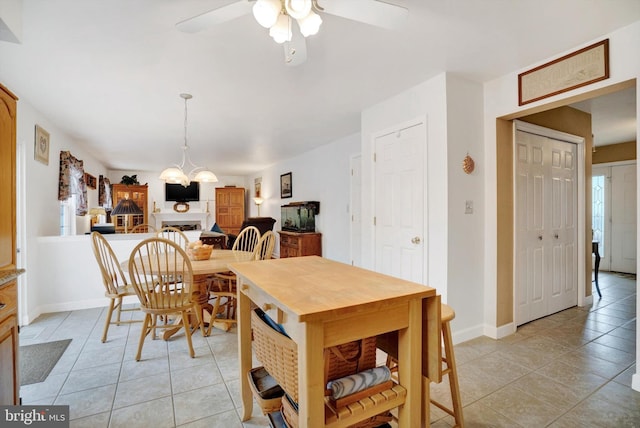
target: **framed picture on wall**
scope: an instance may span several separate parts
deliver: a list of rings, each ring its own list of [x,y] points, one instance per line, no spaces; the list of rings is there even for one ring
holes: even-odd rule
[[[255,191],[255,197],[261,197],[261,185],[262,177],[259,177],[254,179]]]
[[[97,182],[96,177],[91,175],[87,173],[85,173],[84,176],[85,182],[87,187],[91,189],[96,189],[97,185]]]
[[[48,132],[38,125],[36,125],[35,128],[34,151],[34,159],[48,166],[49,160],[49,142],[50,136]]]
[[[280,178],[281,198],[291,198],[292,196],[292,174],[293,173],[289,172],[281,175]]]

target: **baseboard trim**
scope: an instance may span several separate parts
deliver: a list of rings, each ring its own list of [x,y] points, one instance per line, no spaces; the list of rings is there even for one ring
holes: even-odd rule
[[[636,373],[632,375],[632,383],[631,387],[636,391],[639,391],[640,393],[640,373],[636,368]]]
[[[452,340],[454,345],[460,343],[482,336],[483,336],[483,330],[482,326],[475,326],[461,331],[453,332],[452,335]]]
[[[41,315],[47,313],[51,313],[71,311],[104,307],[108,305],[108,298],[102,298],[100,299],[92,299],[81,301],[76,301],[52,304],[41,305],[37,307],[26,316],[21,318],[22,324],[20,325],[28,325]],[[123,304],[131,304],[140,303],[136,296],[126,296],[123,300]]]
[[[512,322],[499,327],[485,326],[484,331],[484,335],[492,338],[497,340],[508,336],[516,332],[517,326]]]

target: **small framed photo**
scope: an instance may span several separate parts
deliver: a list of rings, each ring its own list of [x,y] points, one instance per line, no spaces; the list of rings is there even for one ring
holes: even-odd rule
[[[262,177],[258,177],[254,179],[255,191],[255,197],[261,197],[261,185]]]
[[[49,142],[50,136],[48,132],[38,125],[36,125],[35,128],[34,153],[34,159],[48,166],[49,160]]]
[[[97,185],[97,182],[96,177],[91,175],[87,173],[85,173],[84,176],[85,182],[87,187],[91,189],[96,189]]]
[[[293,173],[289,172],[280,176],[280,182],[281,198],[291,198],[292,196],[292,174]]]

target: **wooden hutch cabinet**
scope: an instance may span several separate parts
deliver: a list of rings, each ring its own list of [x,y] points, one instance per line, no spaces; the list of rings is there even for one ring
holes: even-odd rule
[[[222,231],[226,234],[231,234],[238,235],[240,231],[242,224],[245,219],[245,189],[236,187],[223,187],[215,189],[215,220]]]
[[[137,215],[132,215],[128,216],[128,220],[125,219],[125,216],[116,216],[110,220],[114,223],[116,233],[125,233],[125,221],[128,221],[127,230],[131,230],[135,226],[139,224],[144,224],[148,223],[148,185],[136,185],[114,184],[112,186],[112,206],[115,207],[120,200],[127,198],[133,200],[136,204],[143,212],[143,214]]]
[[[18,405],[20,388],[19,375],[19,335],[17,307],[17,276],[24,271],[17,268],[16,251],[16,106],[17,98],[9,91],[0,84],[0,240],[2,244],[0,248],[0,405]]]
[[[279,231],[280,237],[280,258],[295,257],[314,255],[322,256],[321,233],[302,232]]]

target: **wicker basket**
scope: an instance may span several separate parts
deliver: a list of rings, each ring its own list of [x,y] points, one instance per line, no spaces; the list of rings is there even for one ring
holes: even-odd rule
[[[258,367],[249,371],[248,376],[249,383],[254,397],[262,410],[263,414],[266,415],[270,413],[279,411],[281,406],[281,399],[285,392],[281,388],[263,367]]]
[[[195,261],[206,260],[210,258],[212,252],[213,246],[205,244],[193,247],[188,247],[186,252],[190,259]]]
[[[282,403],[281,412],[282,416],[285,423],[288,428],[298,428],[299,424],[298,421],[299,419],[297,410],[291,400],[286,394],[281,399],[281,405]]]
[[[281,399],[282,403],[281,412],[282,417],[285,423],[288,428],[299,428],[299,423],[298,412],[295,406],[285,394]],[[383,413],[356,423],[349,428],[371,428],[378,427],[392,420],[394,416],[389,412],[383,412]]]
[[[376,337],[374,336],[325,349],[324,353],[325,369],[325,382],[337,379],[369,369],[376,367]]]
[[[254,350],[257,358],[268,372],[294,401],[298,402],[298,359],[296,343],[288,337],[276,331],[264,322],[254,309],[251,313],[254,343]],[[365,338],[326,349],[324,354],[325,364],[325,382],[376,367],[376,337]]]
[[[264,322],[257,314],[255,310],[251,312],[254,343],[254,350],[257,358],[263,365],[266,370],[296,402],[298,399],[298,394],[297,345],[291,339],[276,331]]]

